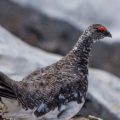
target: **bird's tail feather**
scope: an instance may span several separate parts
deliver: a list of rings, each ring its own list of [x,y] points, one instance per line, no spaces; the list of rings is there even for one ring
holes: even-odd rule
[[[16,98],[15,94],[12,92],[3,88],[0,88],[0,97],[11,98],[9,99]]]
[[[1,72],[0,73],[0,97],[11,98],[16,98],[16,96],[14,92],[12,87],[14,82],[13,80],[12,80],[6,75]]]

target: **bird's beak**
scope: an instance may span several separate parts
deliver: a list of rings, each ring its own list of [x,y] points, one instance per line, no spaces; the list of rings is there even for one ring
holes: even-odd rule
[[[112,39],[112,34],[108,31],[106,31],[105,34],[106,37],[111,37]]]

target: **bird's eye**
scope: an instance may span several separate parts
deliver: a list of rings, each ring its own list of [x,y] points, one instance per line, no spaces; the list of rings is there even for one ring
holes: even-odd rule
[[[102,32],[107,31],[107,29],[103,26],[101,26],[97,29]]]

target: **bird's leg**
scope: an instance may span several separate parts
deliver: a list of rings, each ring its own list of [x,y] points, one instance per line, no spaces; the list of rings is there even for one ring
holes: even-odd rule
[[[59,113],[57,117],[58,119],[55,120],[69,120],[75,116],[80,110],[82,107],[84,103],[84,99],[82,102],[82,103],[79,104],[75,101],[69,102],[71,103],[66,104],[66,108]]]

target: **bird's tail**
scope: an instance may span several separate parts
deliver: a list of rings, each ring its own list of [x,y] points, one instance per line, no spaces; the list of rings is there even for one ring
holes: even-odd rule
[[[13,87],[14,81],[8,77],[8,76],[1,72],[0,73],[0,97],[10,98],[13,99],[11,98],[15,99],[16,97],[15,92],[14,94]]]

